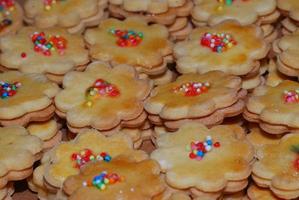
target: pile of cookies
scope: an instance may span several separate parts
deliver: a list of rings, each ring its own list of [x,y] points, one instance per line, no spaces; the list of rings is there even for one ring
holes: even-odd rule
[[[299,199],[299,14],[299,0],[23,0],[0,0],[0,200],[20,200],[25,198],[47,200],[259,200]],[[18,197],[20,184],[26,190],[25,195]]]

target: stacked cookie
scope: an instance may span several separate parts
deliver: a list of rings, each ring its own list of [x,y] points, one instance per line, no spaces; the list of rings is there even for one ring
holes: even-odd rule
[[[277,6],[281,13],[285,18],[285,19],[281,21],[282,29],[282,33],[285,34],[289,34],[297,30],[298,29],[299,21],[298,13],[299,5],[298,1],[294,0],[288,0],[284,1],[282,0],[278,0],[277,2]]]
[[[193,5],[192,0],[163,0],[159,1],[151,0],[140,1],[136,0],[109,0],[109,9],[110,15],[116,18],[122,19],[133,16],[144,19],[150,23],[156,23],[165,25],[168,29],[173,40],[181,40],[185,39],[192,29],[192,26],[188,19],[188,17],[192,9]]]

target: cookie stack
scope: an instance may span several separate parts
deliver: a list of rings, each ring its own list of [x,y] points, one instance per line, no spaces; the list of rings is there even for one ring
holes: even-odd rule
[[[188,17],[191,11],[194,3],[190,0],[163,0],[159,1],[151,0],[140,1],[136,0],[109,0],[109,9],[110,15],[116,18],[122,19],[133,16],[144,19],[150,23],[156,23],[165,25],[168,29],[173,40],[181,40],[185,39],[192,29],[192,26],[188,19]]]
[[[197,26],[213,26],[221,23],[227,20],[234,20],[243,25],[247,25],[256,24],[262,28],[264,37],[266,42],[271,42],[276,39],[278,35],[278,31],[275,27],[275,23],[279,17],[280,13],[276,7],[276,0],[267,0],[259,1],[255,0],[245,1],[223,0],[194,0],[195,5],[192,11],[192,22]]]
[[[285,18],[285,19],[281,21],[282,29],[282,33],[285,34],[289,34],[297,30],[299,25],[299,18],[297,12],[298,14],[299,6],[299,2],[295,0],[278,0],[277,2],[277,6],[279,9],[281,13]]]

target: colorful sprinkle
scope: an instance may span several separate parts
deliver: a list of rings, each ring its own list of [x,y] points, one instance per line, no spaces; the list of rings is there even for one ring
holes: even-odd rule
[[[213,143],[211,136],[207,136],[205,141],[203,142],[198,141],[192,142],[191,143],[189,147],[189,144],[186,148],[186,149],[189,153],[189,158],[191,159],[202,160],[206,153],[210,152],[214,147],[217,148],[221,147],[220,146],[220,143],[218,142]]]
[[[22,58],[26,58],[27,56],[28,55],[24,52],[22,52],[21,55]]]
[[[206,93],[208,90],[210,86],[210,83],[208,82],[200,83],[202,82],[187,82],[189,83],[184,83],[179,86],[173,88],[174,93],[183,92],[185,96],[197,96],[203,93]]]
[[[52,9],[53,5],[54,5],[58,2],[65,1],[67,0],[44,0],[44,9],[48,11]]]
[[[237,43],[230,34],[222,33],[211,33],[207,32],[209,33],[205,33],[201,39],[200,44],[203,46],[208,47],[214,52],[221,53],[226,51],[236,45],[237,45]]]
[[[110,162],[112,158],[111,157],[108,153],[104,152],[98,153],[100,154],[95,154],[89,149],[85,149],[77,153],[73,153],[71,156],[71,160],[76,162],[74,167],[76,168],[80,168],[84,165],[89,162],[101,161]]]
[[[22,84],[19,82],[15,82],[11,84],[11,83],[0,81],[0,93],[1,99],[5,99],[13,96],[17,93],[17,89],[21,87]]]
[[[31,37],[32,41],[34,45],[34,51],[43,53],[46,56],[50,56],[52,53],[53,52],[57,50],[60,55],[63,55],[65,50],[67,46],[67,40],[63,37],[59,35],[53,36],[49,35],[48,38],[46,36],[44,32],[35,32]]]
[[[294,160],[293,165],[296,170],[299,171],[299,145],[295,145],[291,146],[291,151],[297,154],[297,158]]]
[[[102,79],[97,79],[92,86],[87,89],[86,96],[86,105],[90,107],[91,106],[93,105],[93,101],[98,98],[103,96],[114,97],[119,96],[120,92],[118,88],[114,85]]]
[[[4,29],[12,24],[11,13],[15,8],[15,1],[13,0],[0,0],[0,17],[2,20],[0,22],[0,31],[4,30]]]
[[[283,98],[285,103],[298,103],[299,101],[299,90],[285,90],[283,94]]]
[[[142,42],[143,38],[143,33],[141,32],[137,32],[133,30],[116,30],[112,28],[112,29],[109,30],[109,34],[110,33],[118,38],[116,42],[117,45],[121,47],[133,47],[137,46]]]
[[[93,186],[97,188],[97,189],[104,190],[106,189],[108,185],[112,185],[116,183],[124,181],[124,177],[117,175],[119,174],[113,173],[107,173],[105,170],[98,175],[94,177],[92,181],[84,181],[82,184],[84,187]]]

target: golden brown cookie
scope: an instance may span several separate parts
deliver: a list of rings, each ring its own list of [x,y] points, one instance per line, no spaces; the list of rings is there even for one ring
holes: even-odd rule
[[[25,125],[33,121],[46,121],[52,117],[56,108],[53,104],[53,99],[59,90],[59,87],[55,84],[48,81],[46,77],[40,74],[23,74],[19,72],[15,71],[0,73],[0,123],[2,126],[15,125]]]
[[[254,153],[254,149],[246,139],[244,131],[240,126],[234,125],[229,125],[215,126],[210,129],[199,123],[188,123],[181,127],[177,132],[170,134],[164,134],[157,138],[158,149],[151,154],[151,158],[157,160],[161,166],[162,170],[166,175],[166,182],[172,187],[179,189],[190,189],[193,194],[197,197],[214,195],[215,199],[220,196],[223,192],[237,192],[243,190],[247,184],[247,179],[251,172],[250,162],[252,161]]]
[[[68,126],[72,128],[72,132],[78,132],[81,128],[91,127],[100,130],[109,130],[121,125],[125,127],[138,127],[142,126],[146,119],[146,114],[143,108],[143,101],[149,94],[151,90],[151,82],[146,79],[139,79],[137,74],[134,68],[126,65],[119,65],[111,68],[109,64],[101,62],[97,62],[90,64],[84,72],[71,72],[66,75],[63,82],[64,89],[55,97],[55,104],[58,110],[58,115],[66,118]]]
[[[98,25],[101,20],[106,17],[104,11],[107,6],[107,0],[27,0],[24,5],[25,15],[25,21],[29,24],[33,25],[40,28],[59,27],[65,28],[70,33],[78,33],[83,32],[86,27]]]
[[[297,95],[299,84],[294,81],[285,80],[280,83],[276,86],[260,86],[255,89],[252,94],[249,98],[243,115],[247,120],[252,122],[259,123],[260,127],[267,132],[271,134],[280,134],[289,132],[293,130],[298,130],[298,115],[297,110],[299,109],[298,100],[298,93]]]
[[[278,85],[281,82],[288,79],[288,77],[280,72],[279,71],[277,66],[274,60],[270,60],[269,63],[266,64],[266,66],[268,73],[266,79],[266,85],[268,85],[274,87]]]
[[[218,71],[213,71],[203,74],[186,74],[181,76],[174,82],[156,87],[152,92],[150,97],[145,102],[145,108],[149,115],[149,120],[156,125],[163,125],[170,129],[178,129],[183,124],[189,121],[198,121],[207,125],[214,125],[222,122],[224,118],[237,115],[241,113],[244,107],[244,103],[243,99],[246,94],[246,90],[241,89],[242,81],[240,77],[225,74],[225,73]]]
[[[299,165],[298,153],[299,135],[296,133],[292,134],[288,134],[282,138],[279,144],[272,144],[266,145],[258,151],[258,161],[254,163],[253,168],[253,172],[252,176],[257,185],[263,187],[269,187],[272,192],[278,197],[284,199],[297,199],[299,196],[299,179],[298,175]]]
[[[63,185],[64,190],[69,196],[70,194],[69,200],[99,200],[103,199],[108,200],[120,199],[127,200],[147,200],[164,191],[165,185],[163,180],[160,176],[160,166],[155,160],[144,160],[140,162],[136,162],[128,161],[126,157],[122,158],[116,158],[109,163],[93,163],[88,165],[82,169],[79,175],[72,176],[67,178]]]
[[[274,195],[271,191],[271,190],[264,188],[258,187],[257,185],[253,184],[248,188],[247,193],[249,200],[281,200],[281,199]]]
[[[2,52],[0,55],[0,62],[3,71],[8,70],[16,70],[27,73],[43,73],[51,80],[58,83],[61,83],[64,75],[68,72],[74,70],[80,70],[80,68],[89,62],[88,52],[85,48],[84,40],[78,35],[71,35],[64,30],[59,28],[41,29],[33,27],[24,27],[15,35],[10,35],[0,39],[0,48]]]

